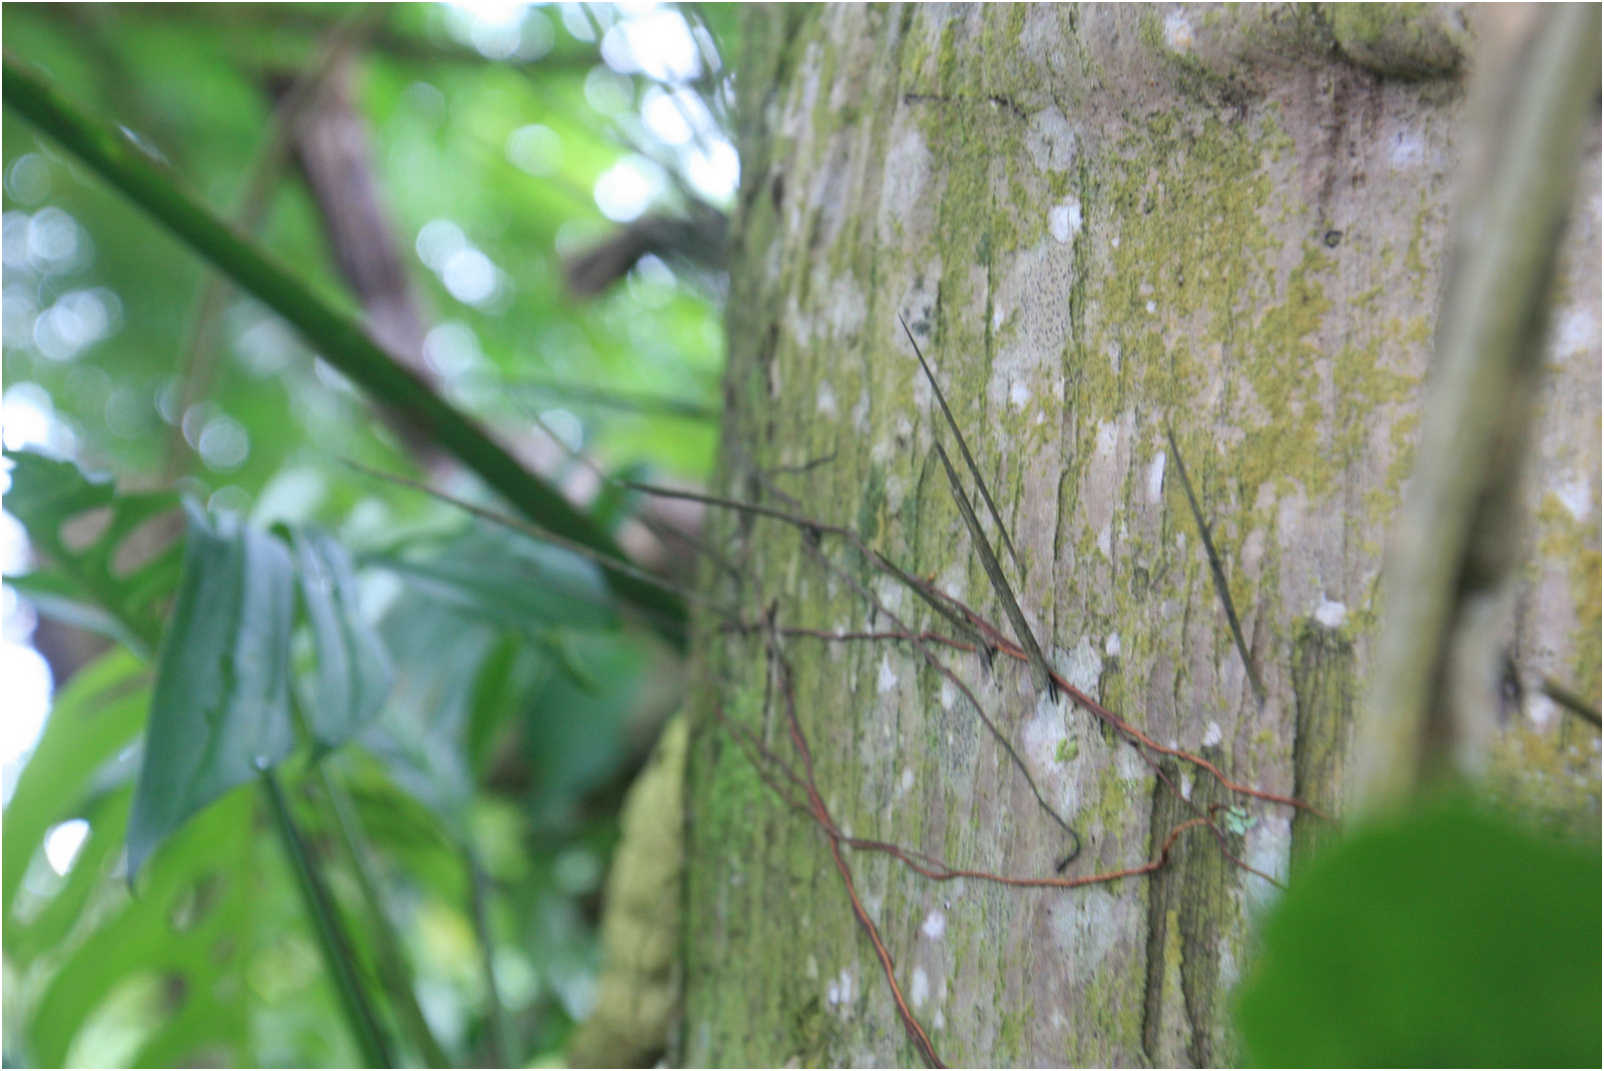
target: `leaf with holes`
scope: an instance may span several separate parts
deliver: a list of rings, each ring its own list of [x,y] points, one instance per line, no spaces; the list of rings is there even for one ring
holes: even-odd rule
[[[378,713],[390,690],[393,674],[390,657],[378,633],[361,618],[350,556],[343,546],[325,532],[299,528],[290,532],[299,571],[301,596],[314,636],[317,659],[314,700],[306,709],[307,726],[320,748],[333,749],[352,737]]]
[[[84,816],[86,801],[100,793],[96,782],[98,773],[137,737],[149,706],[149,669],[128,652],[116,648],[83,667],[55,697],[41,737],[17,779],[3,818],[3,907],[7,931],[7,955],[17,954],[13,939],[18,918],[15,898],[32,861],[51,829],[63,821]]]
[[[238,517],[224,513],[213,520],[196,505],[185,502],[189,525],[182,582],[173,616],[162,646],[142,766],[127,838],[129,879],[152,849],[202,807],[289,754],[293,740],[288,688],[290,635],[294,603],[294,569],[289,553],[274,537],[245,527]]]
[[[31,542],[51,559],[54,567],[7,580],[48,614],[109,636],[147,656],[157,645],[166,604],[177,583],[181,558],[176,538],[177,496],[170,492],[119,494],[111,481],[91,479],[72,463],[29,451],[8,452],[13,468],[4,506],[25,525]]]

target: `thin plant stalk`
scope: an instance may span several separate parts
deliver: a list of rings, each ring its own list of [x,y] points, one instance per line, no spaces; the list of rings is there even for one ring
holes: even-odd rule
[[[362,982],[351,944],[326,883],[311,857],[274,771],[270,768],[260,771],[261,786],[270,803],[276,829],[296,876],[297,884],[328,973],[337,994],[344,1015],[367,1066],[378,1068],[395,1066],[391,1045],[380,1025],[368,992]]]
[[[393,1000],[393,1007],[411,1035],[426,1067],[451,1067],[451,1061],[431,1029],[417,1000],[412,973],[401,950],[401,943],[392,919],[386,907],[359,820],[343,787],[330,773],[326,762],[317,762],[316,773],[321,787],[329,802],[335,828],[351,861],[358,886],[367,907],[375,939],[379,969]]]

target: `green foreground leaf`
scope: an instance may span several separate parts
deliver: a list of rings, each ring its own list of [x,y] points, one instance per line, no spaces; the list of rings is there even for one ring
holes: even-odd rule
[[[1238,1018],[1249,1062],[1259,1066],[1595,1066],[1600,1063],[1600,851],[1538,835],[1466,802],[1451,800],[1358,832],[1321,855],[1293,885],[1265,925],[1262,957],[1240,993]]]

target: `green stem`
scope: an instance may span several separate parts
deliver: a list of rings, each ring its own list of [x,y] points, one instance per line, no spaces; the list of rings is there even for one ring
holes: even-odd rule
[[[40,75],[8,54],[3,63],[5,103],[60,143],[247,292],[284,317],[327,360],[376,399],[425,432],[528,517],[546,529],[608,555],[623,556],[613,540],[590,517],[574,508],[557,490],[527,470],[470,418],[434,393],[418,375],[394,359],[368,335],[357,318],[323,300],[294,273],[260,252],[184,188],[178,177],[121,132],[82,113]],[[615,568],[603,566],[611,587],[626,601],[642,609],[671,643],[685,643],[685,607],[678,597]]]
[[[401,951],[401,944],[390,915],[386,909],[359,821],[344,789],[328,771],[327,761],[315,765],[321,787],[329,801],[336,829],[349,857],[373,927],[380,970],[395,1007],[411,1033],[426,1067],[441,1068],[451,1066],[451,1061],[430,1028],[418,1002],[411,972]]]
[[[273,771],[265,768],[261,773],[261,784],[271,804],[276,828],[296,875],[298,885],[330,978],[340,999],[342,1009],[367,1066],[379,1068],[395,1066],[388,1041],[381,1029],[374,1008],[360,979],[352,950],[329,891],[313,861],[292,815],[287,801]]]
[[[464,842],[462,849],[464,860],[470,876],[472,917],[480,949],[480,967],[487,994],[489,1025],[489,1041],[491,1064],[498,1067],[509,1067],[508,1055],[511,1050],[510,1032],[494,969],[494,945],[490,929],[488,902],[489,896],[489,881],[473,848]]]

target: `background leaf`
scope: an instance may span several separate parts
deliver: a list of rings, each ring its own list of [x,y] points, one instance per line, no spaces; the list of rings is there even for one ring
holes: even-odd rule
[[[189,524],[182,586],[160,657],[142,768],[127,837],[129,876],[133,875],[151,850],[199,809],[287,755],[293,742],[288,686],[290,633],[294,595],[292,562],[286,550],[272,537],[245,527],[238,517],[225,514],[213,521],[195,505],[185,503]]]
[[[377,715],[389,692],[394,675],[389,655],[376,631],[362,617],[349,552],[325,532],[315,529],[294,529],[291,534],[299,575],[301,596],[314,636],[317,664],[313,701],[304,709],[308,727],[320,748],[331,749],[345,742]]]
[[[180,559],[176,542],[148,525],[178,505],[178,496],[170,491],[120,495],[111,479],[89,479],[74,463],[25,450],[6,454],[12,464],[11,487],[5,498],[6,509],[23,522],[35,542],[55,563],[54,569],[11,579],[44,609],[147,653],[156,649],[167,598],[176,580]],[[77,524],[84,540],[76,543],[67,534]]]

